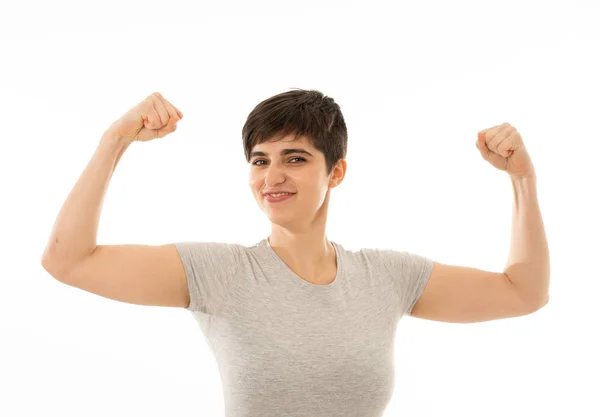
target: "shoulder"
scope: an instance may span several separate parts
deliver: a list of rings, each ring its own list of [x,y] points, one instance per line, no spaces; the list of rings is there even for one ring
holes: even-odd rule
[[[218,270],[228,270],[237,268],[248,248],[242,244],[234,243],[210,241],[183,241],[174,243],[174,244],[184,264],[190,268]]]

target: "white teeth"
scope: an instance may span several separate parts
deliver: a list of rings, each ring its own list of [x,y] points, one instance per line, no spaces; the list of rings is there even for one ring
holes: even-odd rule
[[[289,195],[292,193],[281,193],[277,194],[268,194],[273,197],[277,197],[285,195]]]

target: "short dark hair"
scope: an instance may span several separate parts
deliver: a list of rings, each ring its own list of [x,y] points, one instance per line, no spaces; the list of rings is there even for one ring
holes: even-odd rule
[[[249,164],[251,150],[258,144],[279,139],[292,133],[296,134],[294,140],[301,136],[305,136],[315,148],[323,153],[326,161],[327,175],[331,173],[333,168],[338,161],[346,157],[348,136],[345,121],[339,105],[331,98],[326,96],[318,90],[308,90],[293,88],[292,90],[278,94],[260,102],[249,114],[242,130],[242,135],[246,160]]]

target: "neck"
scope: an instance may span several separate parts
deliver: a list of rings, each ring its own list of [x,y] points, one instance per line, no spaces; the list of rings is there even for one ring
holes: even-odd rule
[[[306,267],[317,267],[327,264],[335,253],[333,246],[324,234],[309,233],[305,234],[291,234],[288,232],[277,232],[274,230],[267,240],[272,249],[283,258],[285,258],[295,265]]]

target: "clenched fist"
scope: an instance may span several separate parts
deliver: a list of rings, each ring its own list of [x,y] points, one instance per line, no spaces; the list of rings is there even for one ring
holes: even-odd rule
[[[143,142],[163,137],[175,131],[177,122],[183,118],[183,114],[159,93],[155,92],[149,96],[126,113],[119,119],[112,124],[108,130],[115,134],[119,137],[130,142],[138,141]]]

